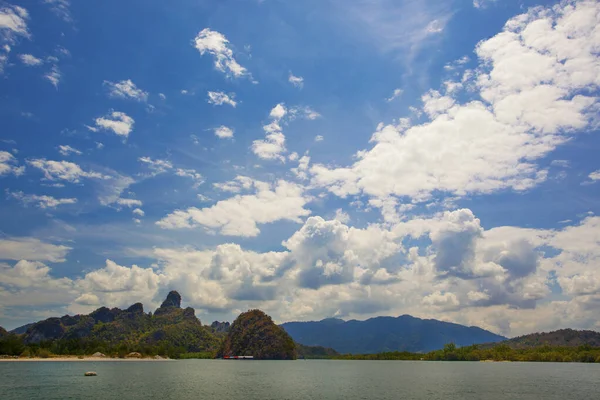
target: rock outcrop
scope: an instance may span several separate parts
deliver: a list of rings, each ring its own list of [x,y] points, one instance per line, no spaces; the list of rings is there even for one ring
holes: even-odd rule
[[[219,333],[226,333],[229,331],[230,327],[230,323],[228,322],[223,322],[215,321],[211,324],[211,328],[214,332]]]
[[[149,346],[156,348],[171,349],[176,348],[180,351],[199,352],[216,351],[219,345],[219,340],[209,327],[202,326],[201,322],[195,315],[195,310],[190,307],[181,309],[181,295],[173,290],[153,315],[144,313],[144,309],[142,303],[136,303],[126,309],[101,307],[88,315],[65,316],[60,318],[52,318],[32,324],[24,334],[23,339],[24,344],[38,344],[42,342],[62,340],[66,342],[74,340],[83,344],[87,342],[106,344],[103,348],[107,349],[126,346],[130,351],[145,348]]]
[[[0,338],[4,338],[3,337],[8,335],[8,332],[2,327],[0,327]]]
[[[275,324],[270,317],[260,310],[251,310],[240,315],[231,325],[227,336],[219,353],[221,357],[242,356],[252,356],[256,359],[289,360],[296,359],[297,356],[295,343],[285,330]]]
[[[172,291],[170,292],[169,292],[166,299],[162,303],[160,308],[171,307],[181,308],[181,295],[176,291]]]

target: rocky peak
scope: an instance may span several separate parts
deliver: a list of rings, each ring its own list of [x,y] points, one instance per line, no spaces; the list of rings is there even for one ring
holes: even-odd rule
[[[181,295],[176,291],[171,291],[167,296],[167,297],[163,303],[161,304],[160,308],[172,307],[181,308]]]
[[[142,314],[143,312],[143,304],[141,303],[136,303],[127,308],[126,312],[131,313]]]
[[[228,332],[230,328],[230,323],[228,322],[223,322],[215,321],[211,324],[211,328],[212,328],[214,332],[220,332],[218,333]]]

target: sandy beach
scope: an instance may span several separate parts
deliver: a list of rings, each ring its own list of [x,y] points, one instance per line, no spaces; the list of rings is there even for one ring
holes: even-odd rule
[[[28,358],[24,357],[20,358],[0,358],[0,362],[104,362],[108,361],[129,362],[148,362],[173,361],[172,359],[168,359],[140,358],[122,358],[100,357],[89,357],[79,358],[76,356],[59,356],[61,357],[38,358]]]

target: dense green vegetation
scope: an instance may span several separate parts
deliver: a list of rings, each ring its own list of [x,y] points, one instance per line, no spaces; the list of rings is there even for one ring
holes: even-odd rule
[[[89,355],[98,352],[111,356],[123,357],[131,352],[138,352],[145,356],[159,355],[178,358],[187,353],[206,353],[214,356],[221,345],[224,334],[215,332],[209,327],[203,326],[200,320],[196,318],[194,308],[180,308],[181,296],[176,292],[171,292],[155,313],[144,313],[142,304],[137,303],[125,310],[102,307],[88,315],[66,316],[59,318],[50,318],[31,325],[23,335],[7,334],[0,341],[0,354],[12,355],[37,356],[48,354],[67,355]]]
[[[329,357],[333,359],[358,360],[414,360],[437,361],[518,361],[541,362],[600,362],[600,347],[592,347],[588,345],[583,345],[575,347],[564,347],[544,345],[537,347],[515,349],[504,343],[486,348],[476,345],[458,348],[455,344],[449,343],[442,349],[423,354],[406,352],[392,352],[375,354],[353,355],[344,355]]]
[[[584,345],[588,345],[594,347],[600,347],[600,332],[585,330],[562,329],[555,331],[529,334],[504,341],[504,343],[513,348],[526,348],[537,347],[547,345],[554,347],[574,347]],[[491,347],[489,344],[487,347]]]
[[[290,336],[280,327],[273,322],[270,316],[259,310],[250,310],[250,311],[240,314],[230,327],[226,338],[217,356],[252,356],[256,359],[276,359],[283,360],[296,359],[297,355],[296,349],[296,345]]]
[[[312,359],[326,359],[334,357],[339,355],[339,353],[333,349],[320,346],[308,346],[297,343],[296,344],[297,353],[299,358]]]

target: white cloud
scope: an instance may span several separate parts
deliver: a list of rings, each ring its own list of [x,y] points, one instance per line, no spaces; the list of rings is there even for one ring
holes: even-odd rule
[[[324,140],[324,136],[320,135],[316,135],[314,140],[316,141],[314,142],[320,142]]]
[[[336,210],[335,217],[334,219],[342,223],[343,224],[347,224],[349,221],[350,223],[350,218],[349,214],[345,212],[344,212],[341,208]]]
[[[302,88],[304,84],[304,78],[299,76],[295,76],[290,72],[288,80],[292,85],[298,88]]]
[[[64,156],[68,156],[70,154],[82,155],[82,152],[68,145],[59,145],[59,153]]]
[[[16,159],[11,153],[4,151],[0,151],[0,176],[11,174],[18,176],[22,175],[24,172],[24,166],[19,167]]]
[[[94,304],[98,298],[98,303],[92,305],[96,306],[100,304],[105,305],[123,307],[128,307],[133,301],[141,302],[146,306],[158,305],[154,302],[154,297],[158,292],[162,284],[166,283],[166,278],[163,274],[157,273],[151,268],[142,268],[135,265],[129,268],[124,266],[120,266],[111,260],[106,260],[106,267],[88,273],[81,279],[75,282],[76,286],[83,294],[75,302],[85,306],[90,296],[95,296]]]
[[[309,199],[304,195],[302,187],[285,181],[280,181],[271,187],[265,184],[257,185],[255,194],[239,196],[239,195],[218,202],[212,207],[200,209],[193,207],[186,210],[178,210],[166,216],[156,223],[162,228],[167,229],[189,228],[200,226],[210,229],[217,229],[221,235],[254,237],[258,235],[260,231],[257,225],[275,222],[281,220],[288,220],[294,222],[300,222],[302,217],[309,215],[310,211],[304,208]]]
[[[251,178],[244,176],[238,176],[234,180],[226,182],[220,183],[214,183],[213,186],[218,190],[233,193],[238,193],[244,190],[248,190],[252,189],[256,184],[258,188],[259,187],[264,187],[269,188],[268,184],[260,181],[255,181]]]
[[[70,247],[43,242],[36,238],[26,237],[15,237],[0,239],[0,259],[7,260],[15,260],[46,261],[54,263],[64,262],[66,256],[71,249]]]
[[[26,65],[27,66],[38,66],[42,64],[43,64],[43,60],[40,59],[30,54],[20,54],[19,57],[22,63]]]
[[[295,168],[291,168],[291,170],[299,179],[304,180],[308,179],[308,175],[307,174],[309,166],[310,161],[310,157],[307,155],[302,156],[298,161],[298,166]]]
[[[582,1],[573,4],[565,3],[551,9],[536,8],[507,22],[503,32],[478,44],[476,51],[479,58],[479,73],[473,78],[483,100],[458,103],[450,97],[432,91],[424,96],[425,109],[432,121],[419,125],[380,126],[372,136],[373,148],[356,153],[358,160],[348,168],[331,168],[318,164],[312,166],[313,184],[326,187],[339,196],[365,194],[373,197],[406,196],[416,201],[427,200],[434,191],[460,196],[472,193],[488,193],[502,189],[525,190],[545,180],[548,172],[538,167],[535,162],[566,141],[570,133],[585,128],[593,116],[592,106],[598,101],[583,90],[600,86],[600,58],[591,50],[600,45],[597,36],[591,34],[598,24],[599,2]]]
[[[73,183],[79,183],[81,178],[104,179],[109,179],[110,177],[94,171],[85,171],[78,165],[74,163],[65,161],[56,161],[41,159],[32,159],[26,161],[31,166],[41,170],[44,174],[45,179],[50,181],[63,180]]]
[[[23,36],[28,36],[29,34],[26,21],[29,17],[27,10],[21,7],[12,5],[8,5],[0,9],[0,29],[8,31],[8,34],[15,34]]]
[[[451,308],[459,306],[460,302],[455,294],[447,292],[442,294],[441,291],[437,291],[423,298],[422,303],[426,305],[438,307],[445,309],[446,308]]]
[[[235,96],[233,93],[231,96],[226,94],[223,92],[217,92],[209,91],[208,94],[208,103],[210,104],[219,105],[228,104],[235,108],[237,104],[238,103],[234,100]]]
[[[403,90],[399,88],[395,89],[390,97],[385,100],[388,102],[390,102],[401,96],[403,94]]]
[[[59,84],[62,77],[62,74],[59,69],[57,65],[53,65],[50,71],[45,74],[44,77],[47,80],[56,88],[57,88]]]
[[[596,181],[600,180],[600,170],[598,170],[593,172],[588,175],[588,178],[595,182]]]
[[[285,136],[282,131],[280,124],[281,119],[287,114],[287,110],[283,104],[277,104],[270,112],[271,123],[262,127],[266,134],[265,140],[254,140],[252,146],[252,151],[259,157],[263,159],[277,159],[283,162],[286,159],[280,154],[286,152],[285,143]]]
[[[168,172],[174,172],[175,175],[182,177],[190,178],[195,181],[193,187],[196,188],[201,185],[204,181],[204,177],[200,173],[193,169],[175,168],[171,162],[167,160],[157,159],[153,159],[149,157],[141,157],[137,159],[144,164],[147,165],[150,170],[152,170],[152,176]]]
[[[95,142],[96,146],[97,149],[100,150],[104,148],[104,144],[100,142]],[[95,129],[97,128],[92,128]],[[90,128],[89,126],[88,128]]]
[[[174,168],[171,162],[167,160],[155,159],[148,157],[141,157],[137,159],[146,165],[153,171],[153,175],[158,175],[156,174],[164,173]]]
[[[224,125],[214,129],[214,132],[216,136],[222,139],[227,138],[233,138],[234,134],[234,130]]]
[[[132,211],[134,213],[132,214],[138,215],[143,217],[144,215],[145,217],[145,212],[141,209],[139,208],[137,208]]]
[[[16,39],[20,36],[25,37],[30,37],[30,36],[27,26],[27,21],[29,17],[28,11],[24,8],[17,6],[4,3],[4,6],[0,5],[0,74],[2,74],[6,65],[7,64],[12,45],[16,43]]]
[[[137,207],[141,207],[143,204],[143,202],[139,200],[135,199],[130,199],[120,198],[115,202],[119,205],[124,206],[130,208]]]
[[[95,124],[98,129],[108,130],[114,132],[116,135],[124,137],[126,139],[132,131],[135,122],[133,118],[122,112],[114,111],[104,117],[96,118]]]
[[[70,11],[70,0],[43,0],[44,3],[50,5],[52,10],[56,15],[62,19],[67,22],[72,22],[72,19]]]
[[[36,195],[26,195],[22,192],[18,192],[8,192],[10,196],[20,201],[25,205],[33,204],[42,209],[55,208],[58,206],[68,204],[73,204],[77,203],[77,198],[55,198],[51,196],[44,195],[40,196]]]
[[[108,81],[104,81],[104,85],[108,88],[110,97],[113,97],[127,99],[132,99],[143,102],[146,102],[148,98],[148,93],[139,88],[130,80],[125,80],[116,83]]]
[[[193,188],[197,188],[202,184],[205,182],[204,177],[194,169],[187,169],[177,168],[175,172],[176,176],[191,178],[195,182],[193,186]]]
[[[281,119],[286,115],[287,111],[284,105],[282,104],[277,104],[270,112],[269,117],[272,119],[277,120],[277,121]]]
[[[230,43],[222,33],[206,28],[199,32],[194,41],[196,49],[203,55],[207,52],[215,57],[215,68],[220,71],[228,75],[237,78],[245,75],[249,75],[247,70],[243,67],[235,60],[232,49],[230,47]]]
[[[478,9],[483,9],[497,2],[499,0],[473,0],[473,6]]]
[[[162,93],[157,94],[159,95],[159,96],[162,100],[166,100],[166,95]]]

